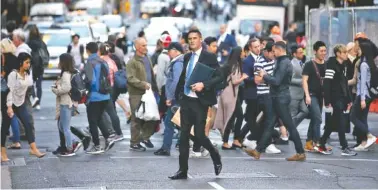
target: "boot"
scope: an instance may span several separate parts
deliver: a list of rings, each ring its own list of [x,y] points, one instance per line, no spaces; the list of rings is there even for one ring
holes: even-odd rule
[[[313,143],[313,142],[311,139],[310,141],[306,141],[306,143],[304,149],[306,152],[312,152],[314,148]]]
[[[286,158],[287,161],[305,161],[306,160],[306,156],[303,152],[303,154],[296,154],[289,158]]]
[[[34,142],[30,144],[30,149],[29,154],[32,155],[37,156],[35,157],[41,158],[45,156],[47,154],[45,153],[41,153],[38,149],[35,143],[36,142]]]
[[[9,161],[9,158],[7,156],[6,147],[1,147],[1,162],[5,162]]]

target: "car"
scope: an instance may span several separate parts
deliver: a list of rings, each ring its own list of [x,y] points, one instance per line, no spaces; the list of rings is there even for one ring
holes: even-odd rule
[[[109,29],[109,34],[124,33],[126,33],[126,28],[129,27],[125,25],[123,21],[121,16],[119,15],[104,15],[100,17],[99,18],[98,20],[106,25]]]
[[[160,0],[145,0],[141,2],[140,8],[140,12],[141,16],[145,14],[147,15],[160,16],[164,16],[168,15],[168,11],[170,4],[168,1]]]
[[[92,31],[94,36],[96,38],[96,42],[98,38],[98,41],[102,42],[106,42],[108,38],[109,28],[104,23],[100,23],[101,22],[97,23],[94,23],[90,25]]]
[[[95,16],[99,16],[103,15],[106,11],[105,9],[106,5],[105,0],[79,0],[81,1],[77,1],[74,5],[73,8],[76,12],[78,10],[85,11],[88,15]]]
[[[51,2],[49,3],[37,3],[33,5],[30,9],[30,20],[36,20],[34,19],[40,20],[42,19],[47,20],[51,20],[55,22],[63,22],[67,21],[67,17],[66,16],[68,12],[68,8],[66,6],[63,2],[59,2],[55,3],[56,2]]]
[[[42,34],[42,39],[46,45],[50,56],[49,64],[45,66],[44,77],[45,78],[52,77],[56,77],[60,75],[61,71],[58,67],[59,60],[59,56],[62,54],[67,52],[67,47],[70,43],[71,41],[72,31],[68,29],[51,29],[44,31]]]
[[[71,31],[80,36],[80,42],[85,45],[90,42],[96,41],[93,35],[93,34],[88,22],[68,22],[70,23],[65,23],[58,25],[64,28],[69,28]]]
[[[172,40],[172,42],[176,42],[179,40],[180,32],[176,27],[172,25],[168,25],[163,27],[161,27],[161,25],[152,24],[154,25],[149,25],[148,27],[144,29],[145,35],[146,35],[147,43],[148,54],[151,55],[154,53],[156,46],[157,40],[161,37],[161,33],[167,30],[170,35]]]

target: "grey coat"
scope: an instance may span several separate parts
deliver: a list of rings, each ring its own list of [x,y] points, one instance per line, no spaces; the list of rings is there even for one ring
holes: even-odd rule
[[[292,99],[298,100],[302,100],[304,97],[304,91],[302,85],[302,77],[303,65],[305,64],[300,65],[300,61],[298,59],[294,58],[293,58],[291,62],[293,67],[293,73],[291,82],[290,87],[290,94]]]

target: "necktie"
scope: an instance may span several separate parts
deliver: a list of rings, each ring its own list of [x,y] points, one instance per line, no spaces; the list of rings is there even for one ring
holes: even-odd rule
[[[187,95],[190,93],[191,89],[191,88],[187,82],[188,82],[193,70],[194,64],[195,53],[192,53],[192,55],[189,62],[188,68],[186,73],[186,77],[185,81],[186,81],[184,89],[184,94]]]

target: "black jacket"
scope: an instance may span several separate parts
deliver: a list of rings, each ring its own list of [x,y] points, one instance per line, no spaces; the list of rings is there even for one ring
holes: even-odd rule
[[[293,67],[289,58],[289,56],[285,55],[286,56],[281,56],[276,59],[275,69],[274,67],[273,75],[265,75],[264,78],[265,83],[270,85],[270,95],[273,97],[277,97],[290,96],[290,91],[289,89],[291,82],[293,70]]]
[[[16,56],[14,54],[10,53],[4,53],[0,55],[1,59],[1,73],[5,75],[3,76],[6,80],[7,82],[8,76],[13,70],[18,70],[18,60]]]
[[[324,81],[324,95],[325,105],[328,105],[334,103],[341,98],[346,99],[347,103],[351,102],[352,98],[351,99],[351,94],[348,87],[348,83],[345,61],[342,65],[337,61],[335,57],[330,57],[326,64],[326,69]]]
[[[215,86],[222,81],[222,77],[220,72],[219,69],[219,64],[218,64],[216,55],[208,52],[206,50],[202,49],[202,51],[199,57],[198,62],[199,62],[208,66],[212,68],[216,69],[216,71],[213,76],[211,80],[207,81],[203,81],[204,87],[203,91],[199,92],[196,92],[200,102],[204,105],[209,106],[215,105],[217,103]],[[176,90],[175,97],[176,95],[176,100],[181,100],[184,95],[184,90],[186,73],[186,69],[192,53],[188,53],[184,55],[184,61],[183,70],[180,77]]]
[[[33,73],[32,71],[33,76],[33,80],[35,80],[42,75],[43,75],[45,65],[44,65],[42,57],[38,56],[39,55],[38,53],[39,49],[43,49],[48,53],[46,44],[40,39],[32,39],[27,43],[30,48],[31,48],[32,52],[32,57],[31,62]],[[38,57],[33,57],[33,56],[37,56]]]

